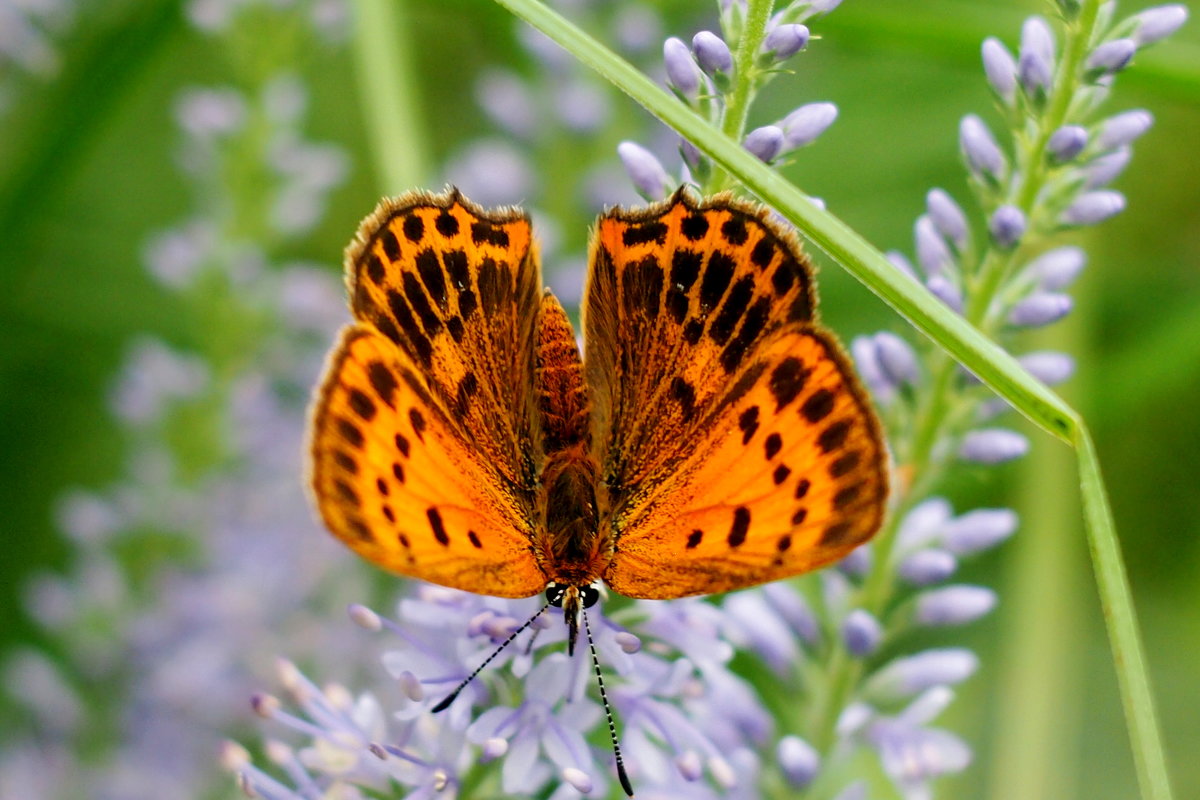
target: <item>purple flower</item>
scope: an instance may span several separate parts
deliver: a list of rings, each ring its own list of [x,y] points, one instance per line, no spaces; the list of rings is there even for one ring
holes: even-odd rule
[[[953,699],[953,692],[946,687],[936,687],[921,695],[896,717],[876,716],[866,729],[866,736],[878,751],[883,768],[905,797],[928,797],[932,794],[928,784],[934,778],[962,771],[971,762],[971,751],[961,739],[952,733],[927,726]]]
[[[1054,386],[1067,380],[1074,373],[1075,361],[1069,354],[1053,351],[1039,351],[1022,355],[1018,360],[1024,368],[1030,372],[1036,378],[1049,386]]]
[[[1186,7],[1180,3],[1149,8],[1134,16],[1136,27],[1133,35],[1139,47],[1145,47],[1174,33],[1186,21],[1188,14]]]
[[[965,435],[959,450],[959,456],[965,460],[983,464],[998,464],[1021,457],[1028,452],[1029,442],[1026,437],[1014,431],[997,428],[974,430]]]
[[[791,112],[778,124],[784,135],[784,149],[790,150],[805,146],[816,140],[836,119],[838,112],[837,108],[833,103],[822,102],[803,105]]]
[[[1035,99],[1044,98],[1050,87],[1053,77],[1055,58],[1053,36],[1047,23],[1038,16],[1027,18],[1022,29],[1020,54],[1018,60],[1018,73],[1020,81],[1027,94]]]
[[[1105,120],[1100,126],[1096,139],[1097,147],[1101,150],[1109,150],[1118,148],[1129,144],[1144,134],[1152,126],[1154,119],[1150,112],[1142,109],[1138,109],[1121,113]]]
[[[774,26],[767,35],[763,45],[764,52],[773,60],[779,62],[784,61],[806,47],[810,36],[809,30],[805,25],[789,23]]]
[[[950,552],[961,556],[977,553],[992,548],[1009,537],[1015,532],[1018,522],[1017,514],[1009,508],[999,509],[976,509],[948,522],[942,529],[942,540],[945,546]]]
[[[893,702],[915,696],[933,687],[957,684],[969,678],[978,668],[980,659],[972,652],[962,648],[929,649],[914,655],[896,658],[877,671],[868,681],[865,694],[870,699],[877,699],[882,702]]]
[[[931,217],[923,214],[917,220],[914,226],[914,237],[917,260],[926,276],[940,275],[952,271],[956,265],[954,257]]]
[[[1132,149],[1128,146],[1123,146],[1097,157],[1089,162],[1083,170],[1086,177],[1085,189],[1097,189],[1108,184],[1121,174],[1128,165],[1132,156]]]
[[[1079,195],[1066,209],[1062,215],[1063,222],[1070,225],[1090,225],[1099,223],[1119,213],[1124,210],[1126,203],[1124,195],[1116,190],[1092,190]]]
[[[476,100],[488,116],[504,129],[520,137],[528,137],[536,131],[539,123],[539,113],[536,102],[529,86],[516,74],[508,71],[492,70],[482,75],[476,85]]]
[[[680,39],[676,37],[671,37],[664,42],[663,51],[664,63],[669,85],[686,98],[695,98],[699,90],[702,74],[687,45]]]
[[[883,638],[883,630],[876,618],[866,611],[861,609],[855,609],[848,614],[842,625],[842,637],[849,652],[853,655],[860,658],[867,657],[875,652]]]
[[[1118,39],[1103,43],[1090,53],[1085,63],[1085,68],[1090,72],[1104,74],[1110,74],[1124,69],[1130,62],[1137,49],[1137,43],[1132,39]]]
[[[728,75],[732,72],[733,66],[732,54],[729,47],[721,37],[709,31],[700,31],[693,37],[692,48],[697,62],[704,71],[711,75],[723,74]]]
[[[948,193],[938,187],[929,191],[926,196],[926,205],[928,216],[939,233],[954,244],[955,248],[961,251],[965,248],[967,242],[968,228],[966,218],[961,208]]]
[[[1017,207],[1010,205],[1001,205],[992,215],[989,221],[989,232],[995,245],[1002,250],[1011,249],[1017,245],[1025,232],[1027,223],[1024,213]]]
[[[915,616],[918,624],[935,627],[963,625],[974,621],[990,612],[997,604],[997,595],[993,590],[986,587],[965,585],[956,585],[926,591],[917,596]]]
[[[820,770],[821,760],[819,753],[803,739],[793,735],[781,737],[776,749],[776,758],[785,777],[791,785],[802,789],[810,784]]]
[[[962,293],[958,286],[941,275],[934,275],[926,280],[926,286],[930,292],[952,310],[961,315],[964,305],[964,301]]]
[[[897,386],[918,384],[920,376],[920,368],[915,354],[906,341],[892,333],[886,331],[875,334],[874,341],[879,366],[890,382]]]
[[[1014,97],[1017,77],[1017,65],[1008,49],[997,39],[989,36],[982,44],[982,58],[985,71],[988,81],[993,90],[1007,103],[1011,103]]]
[[[646,199],[655,200],[665,197],[671,185],[671,181],[662,165],[650,151],[635,142],[623,141],[617,147],[618,154],[637,191]]]
[[[952,575],[957,569],[958,563],[954,554],[943,549],[931,548],[918,550],[902,560],[897,569],[897,573],[907,582],[916,586],[926,586],[943,581]]]
[[[1024,273],[1037,282],[1041,290],[1056,291],[1066,288],[1078,277],[1086,262],[1086,256],[1083,250],[1075,246],[1065,246],[1049,250],[1039,256],[1026,266]]]
[[[744,140],[744,147],[752,154],[765,163],[770,163],[784,150],[784,133],[778,126],[768,125],[757,128],[749,133]]]
[[[1056,163],[1064,163],[1075,159],[1083,150],[1086,146],[1088,141],[1088,134],[1086,129],[1078,125],[1065,125],[1054,132],[1049,139],[1047,147],[1050,155]]]
[[[960,127],[960,145],[969,167],[975,175],[998,181],[1003,178],[1007,168],[1006,161],[995,140],[983,121],[977,115],[968,115],[962,119]]]

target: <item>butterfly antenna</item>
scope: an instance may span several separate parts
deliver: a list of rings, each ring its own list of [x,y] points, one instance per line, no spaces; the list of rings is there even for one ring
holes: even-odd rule
[[[585,610],[581,609],[592,661],[607,722],[614,753],[617,772],[619,780],[624,791],[630,798],[634,797],[634,792],[629,778],[626,772],[618,740],[614,718],[611,708],[608,701],[599,661]]]
[[[551,606],[548,602],[528,620],[513,632],[505,641],[447,696],[430,710],[434,713],[443,711],[453,702],[464,688],[502,651],[521,633],[526,629]]]

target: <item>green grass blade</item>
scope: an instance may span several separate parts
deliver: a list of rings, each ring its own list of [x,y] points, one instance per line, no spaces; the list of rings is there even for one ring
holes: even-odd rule
[[[537,0],[496,0],[500,4],[533,25],[693,143],[754,193],[789,219],[814,243],[1042,429],[1070,443],[1076,448],[1090,548],[1110,638],[1142,795],[1147,800],[1169,800],[1171,796],[1164,755],[1138,628],[1113,521],[1091,438],[1080,416],[1059,397],[1027,374],[1007,353],[933,298],[924,288],[895,269],[878,250],[834,216],[812,204],[804,194],[611,51]]]
[[[1075,443],[1089,546],[1129,732],[1133,745],[1133,755],[1143,798],[1150,800],[1169,800],[1172,796],[1159,725],[1138,624],[1113,518],[1093,441],[1087,427],[1081,425],[1076,434]]]
[[[406,19],[406,2],[402,0],[354,0],[354,16],[353,53],[360,97],[359,107],[362,111],[378,180],[385,194],[395,195],[423,184],[427,175],[428,149],[412,61],[413,44],[409,36],[412,30]]]
[[[1077,414],[1050,390],[1027,374],[1012,357],[935,299],[925,288],[898,271],[880,252],[838,218],[813,204],[805,194],[743,149],[633,67],[537,0],[496,0],[545,33],[693,143],[726,170],[738,177],[749,190],[784,215],[809,239],[958,360],[1044,430],[1068,442],[1078,422]]]

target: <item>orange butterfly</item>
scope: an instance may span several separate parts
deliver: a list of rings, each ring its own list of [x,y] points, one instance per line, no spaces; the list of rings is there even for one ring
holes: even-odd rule
[[[871,537],[881,524],[887,488],[886,456],[876,418],[836,339],[816,322],[812,269],[794,236],[771,221],[765,209],[724,194],[698,202],[685,191],[642,210],[607,212],[593,233],[583,311],[586,360],[581,358],[570,322],[556,298],[542,286],[529,217],[517,209],[484,210],[452,190],[444,194],[412,193],[380,203],[346,251],[347,279],[355,322],[341,333],[316,400],[311,439],[312,487],[326,527],[363,557],[391,571],[475,593],[516,598],[546,590],[550,604],[563,606],[573,651],[580,611],[597,601],[597,580],[632,598],[670,598],[732,590],[794,575],[834,562]]]

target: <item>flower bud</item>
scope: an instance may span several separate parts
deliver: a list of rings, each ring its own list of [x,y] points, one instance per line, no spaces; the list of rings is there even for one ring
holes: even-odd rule
[[[783,24],[775,26],[767,35],[764,44],[764,51],[769,54],[775,61],[784,61],[807,46],[810,35],[809,29],[805,25],[799,24]]]
[[[1013,460],[1027,454],[1030,445],[1027,438],[1014,431],[998,428],[974,430],[965,435],[959,451],[959,456],[966,461],[991,465]]]
[[[663,50],[664,64],[669,84],[686,98],[695,98],[699,90],[701,79],[701,72],[686,44],[676,37],[670,37],[664,43]]]
[[[692,47],[697,63],[707,74],[714,75],[719,73],[727,75],[731,73],[733,68],[732,54],[729,47],[723,39],[709,31],[701,31],[693,37]]]

